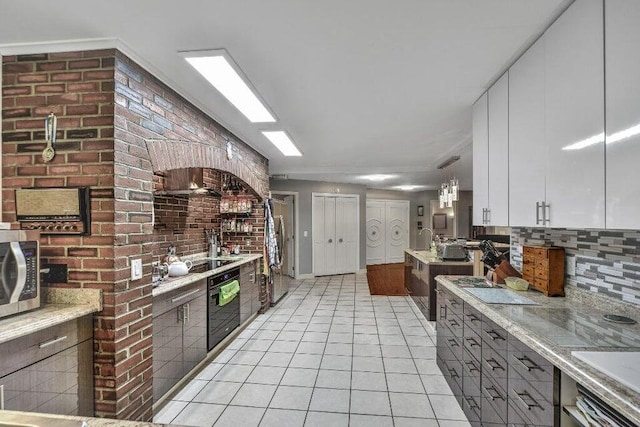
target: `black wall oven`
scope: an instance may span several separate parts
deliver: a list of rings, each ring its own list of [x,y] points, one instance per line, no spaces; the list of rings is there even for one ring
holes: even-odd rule
[[[210,277],[208,283],[208,350],[211,350],[236,328],[240,325],[240,292],[235,296],[233,300],[223,306],[219,306],[220,290],[221,287],[235,280],[239,280],[240,276],[240,271],[238,267]]]

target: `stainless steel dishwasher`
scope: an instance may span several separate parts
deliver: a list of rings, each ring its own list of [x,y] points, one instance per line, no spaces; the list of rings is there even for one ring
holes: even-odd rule
[[[240,292],[235,296],[233,300],[223,306],[219,306],[220,288],[234,280],[240,280],[240,268],[233,269],[210,277],[208,284],[208,350],[211,350],[236,328],[240,325]]]

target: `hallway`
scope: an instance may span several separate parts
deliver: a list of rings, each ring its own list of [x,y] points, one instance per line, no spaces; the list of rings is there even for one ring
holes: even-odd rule
[[[382,426],[422,426],[461,427],[469,424],[436,365],[435,333],[408,296],[370,296],[365,274],[313,278],[293,283],[291,292],[278,306],[259,316],[233,342],[178,393],[154,418],[155,422],[195,426]]]

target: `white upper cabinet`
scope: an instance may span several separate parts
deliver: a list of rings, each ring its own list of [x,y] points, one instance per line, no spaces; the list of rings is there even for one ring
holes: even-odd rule
[[[473,107],[472,123],[473,131],[472,130],[473,139],[473,225],[481,226],[486,225],[486,213],[488,206],[489,160],[488,123],[488,110],[487,93],[484,93],[476,102]]]
[[[549,221],[546,225],[553,227],[588,228],[605,228],[604,119],[603,0],[578,0],[546,31],[545,37],[545,138],[547,144],[546,201],[551,207],[544,212]]]
[[[500,226],[507,226],[509,222],[509,203],[508,199],[509,193],[508,171],[509,167],[508,161],[509,145],[509,73],[507,72],[488,90],[488,132],[489,138],[488,185],[488,204],[487,225]]]
[[[517,226],[534,227],[544,225],[541,221],[541,210],[537,209],[537,204],[545,200],[546,148],[545,133],[545,41],[544,35],[510,68],[509,73],[509,226]]]
[[[638,162],[640,158],[640,57],[637,50],[640,45],[640,8],[637,0],[618,0],[605,2],[606,84],[606,227],[614,229],[640,229],[640,168]]]

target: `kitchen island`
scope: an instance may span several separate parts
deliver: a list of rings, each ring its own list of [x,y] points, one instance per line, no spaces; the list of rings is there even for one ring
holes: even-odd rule
[[[572,287],[565,287],[566,298],[550,298],[537,291],[516,292],[504,289],[497,292],[505,292],[529,299],[533,304],[513,304],[487,303],[480,299],[481,294],[467,279],[450,276],[439,276],[436,280],[438,284],[438,364],[472,424],[490,421],[501,423],[528,423],[538,425],[571,425],[567,413],[572,411],[579,384],[631,422],[640,425],[640,393],[635,389],[584,362],[573,354],[577,351],[618,352],[640,352],[640,324],[622,325],[603,321],[603,314],[614,313],[638,318],[638,307],[609,299]]]

